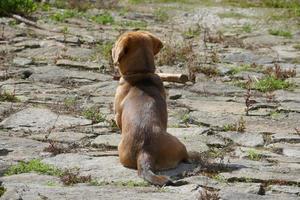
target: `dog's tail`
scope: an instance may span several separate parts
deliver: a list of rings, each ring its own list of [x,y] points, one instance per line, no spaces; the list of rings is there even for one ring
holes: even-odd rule
[[[138,170],[138,175],[141,177],[145,180],[154,185],[161,186],[169,185],[173,185],[174,184],[167,176],[163,176],[154,174],[153,169],[154,160],[153,159],[149,153],[145,152],[140,152],[138,156],[137,162]]]

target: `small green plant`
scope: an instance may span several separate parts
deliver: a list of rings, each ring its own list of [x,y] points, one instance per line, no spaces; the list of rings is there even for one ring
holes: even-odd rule
[[[93,123],[97,123],[104,122],[106,119],[104,115],[100,112],[98,108],[92,107],[90,108],[89,108],[83,111],[83,116],[88,119],[92,120]]]
[[[97,23],[100,24],[104,25],[109,24],[111,25],[114,24],[114,19],[112,15],[108,12],[103,12],[105,13],[92,17],[92,20]]]
[[[270,117],[273,119],[275,119],[279,117],[280,115],[280,111],[279,113],[276,109],[275,111],[271,111],[270,113]]]
[[[65,185],[74,185],[72,184],[91,182],[91,176],[80,176],[79,174],[79,170],[77,169],[68,169],[64,171],[61,170],[51,165],[43,163],[39,160],[38,159],[34,159],[26,163],[22,161],[15,165],[10,167],[6,173],[5,172],[5,176],[7,176],[24,173],[35,172],[42,174],[54,176],[58,176],[64,184]],[[47,183],[47,185],[50,184],[51,186],[51,183]]]
[[[235,124],[225,124],[223,127],[223,131],[233,131],[244,132],[246,128],[245,121],[242,116]]]
[[[3,196],[3,195],[6,191],[6,189],[2,186],[0,186],[0,197]]]
[[[186,124],[190,123],[191,119],[191,115],[190,117],[189,113],[184,114],[181,118],[181,122],[185,124]]]
[[[51,8],[50,4],[46,3],[42,3],[38,5],[38,8],[43,11],[47,12],[51,10]]]
[[[34,159],[27,163],[22,161],[20,162],[16,165],[11,166],[5,174],[7,176],[11,175],[24,173],[35,172],[42,174],[50,175],[54,176],[58,176],[62,175],[62,171],[58,169],[51,165],[42,163],[40,160]]]
[[[187,31],[183,32],[183,36],[186,38],[192,38],[196,37],[200,35],[200,31],[201,31],[199,26],[198,26],[194,28],[189,27]]]
[[[236,74],[244,71],[255,72],[264,72],[264,70],[262,66],[254,64],[249,65],[247,64],[243,64],[239,66],[232,66],[230,70],[229,74]]]
[[[74,17],[78,15],[78,13],[76,11],[72,10],[62,10],[58,12],[57,12],[50,16],[51,19],[58,22],[64,22],[66,19]]]
[[[32,0],[1,0],[0,3],[0,16],[8,16],[11,14],[18,14],[23,15],[25,16],[30,14],[36,10],[37,8],[37,4]]]
[[[292,38],[292,33],[290,31],[286,30],[274,29],[270,29],[269,32],[269,34],[277,36],[280,36],[288,38]]]
[[[7,91],[1,92],[0,90],[0,101],[15,102],[19,102],[20,100],[16,97],[14,93],[11,93]]]
[[[292,47],[298,50],[300,50],[300,44],[296,44]]]
[[[91,59],[95,60],[99,60],[101,57],[106,60],[111,60],[111,51],[113,47],[113,41],[108,41],[108,42],[97,44],[95,48],[94,47],[94,52]]]
[[[68,98],[65,98],[64,101],[65,106],[70,107],[74,107],[72,106],[76,105],[77,101],[76,102],[76,98],[72,97]]]
[[[154,12],[154,19],[159,22],[166,22],[169,18],[169,16],[165,9],[159,8],[160,9],[156,9]]]
[[[253,30],[252,31],[252,26],[250,24],[246,24],[242,26],[242,30],[247,33],[251,33]]]
[[[223,125],[223,131],[227,131],[225,132],[230,131],[236,131],[236,124],[227,124]]]
[[[236,131],[240,132],[244,132],[246,128],[246,122],[242,116],[237,123],[236,126]]]
[[[277,79],[273,76],[268,76],[264,78],[260,80],[259,80],[256,82],[254,82],[254,89],[255,89],[262,92],[267,92],[276,90],[281,89],[290,89],[294,87],[294,84],[286,81],[285,80]]]
[[[58,186],[56,185],[58,184],[53,181],[47,181],[46,185],[50,187],[51,187]]]
[[[262,159],[262,155],[257,152],[256,150],[252,149],[251,149],[247,151],[247,156],[249,159],[254,161],[258,161]]]
[[[222,175],[219,174],[212,177],[212,178],[218,181],[218,182],[222,182],[223,183],[227,182],[226,178]]]

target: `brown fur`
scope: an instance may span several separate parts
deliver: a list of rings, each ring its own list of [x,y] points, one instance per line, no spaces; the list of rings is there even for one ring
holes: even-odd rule
[[[166,132],[167,126],[167,108],[165,91],[161,80],[159,76],[155,74],[154,55],[158,53],[163,46],[161,41],[153,35],[147,32],[138,31],[136,32],[129,32],[122,35],[116,42],[112,51],[113,63],[118,64],[121,77],[115,98],[115,119],[119,128],[121,129],[122,139],[118,147],[120,161],[125,167],[137,169],[140,176],[151,183],[160,186],[172,183],[168,177],[155,175],[154,171],[175,168],[179,162],[189,159],[185,146],[175,137]]]

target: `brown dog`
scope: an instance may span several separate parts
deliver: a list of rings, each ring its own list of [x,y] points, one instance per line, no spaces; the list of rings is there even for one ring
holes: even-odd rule
[[[180,162],[188,159],[187,151],[184,145],[175,137],[166,132],[167,124],[167,112],[166,97],[163,85],[159,76],[155,74],[154,56],[158,53],[163,46],[161,41],[153,35],[147,32],[138,31],[136,32],[129,32],[122,35],[116,42],[112,51],[112,57],[115,64],[118,64],[121,77],[115,98],[115,120],[122,133],[122,139],[118,147],[119,155],[121,163],[126,167],[137,169],[140,176],[154,185],[161,185],[172,184],[169,178],[165,176],[154,175],[154,171],[168,169],[176,167]]]

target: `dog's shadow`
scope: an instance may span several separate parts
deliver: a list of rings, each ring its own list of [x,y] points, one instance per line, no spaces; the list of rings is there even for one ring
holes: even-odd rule
[[[180,163],[176,168],[168,170],[160,171],[156,172],[158,173],[156,174],[169,176],[173,181],[175,186],[179,186],[188,184],[188,182],[183,180],[181,180],[187,177],[201,175],[213,174],[217,174],[223,172],[230,172],[244,168],[248,168],[246,166],[237,164],[233,164],[213,163]]]

